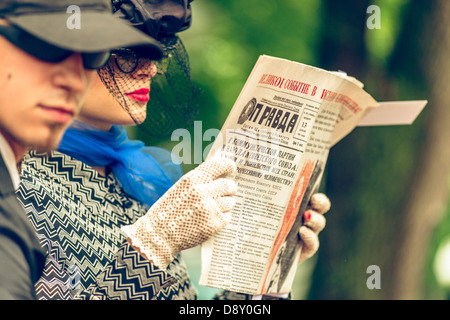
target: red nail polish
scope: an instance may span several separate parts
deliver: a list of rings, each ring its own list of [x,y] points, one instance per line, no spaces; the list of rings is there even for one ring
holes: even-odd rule
[[[311,218],[311,213],[308,211],[307,210],[304,214],[304,219],[305,221],[309,221]]]

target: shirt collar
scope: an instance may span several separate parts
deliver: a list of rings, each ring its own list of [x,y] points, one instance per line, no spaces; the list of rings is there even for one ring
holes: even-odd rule
[[[9,144],[1,133],[0,134],[0,152],[7,168],[12,180],[13,185],[16,190],[19,186],[20,180],[19,170],[18,172],[15,156],[13,151]]]

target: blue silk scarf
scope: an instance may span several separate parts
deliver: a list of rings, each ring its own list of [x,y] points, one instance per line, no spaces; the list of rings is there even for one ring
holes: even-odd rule
[[[57,150],[79,160],[92,167],[101,166],[108,166],[117,178],[125,192],[132,197],[150,206],[163,194],[181,177],[182,173],[181,167],[173,163],[170,152],[164,149],[156,147],[146,147],[143,142],[129,139],[126,131],[123,127],[115,125],[108,131],[103,131],[81,122],[75,121],[66,132]]]

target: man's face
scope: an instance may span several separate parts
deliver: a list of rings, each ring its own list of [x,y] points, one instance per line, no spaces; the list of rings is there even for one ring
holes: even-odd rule
[[[0,130],[12,147],[17,157],[25,153],[28,148],[40,150],[49,150],[57,147],[64,132],[70,123],[78,114],[81,107],[81,101],[96,71],[87,70],[83,68],[82,58],[80,54],[74,54],[60,63],[48,63],[35,58],[15,46],[0,35]]]

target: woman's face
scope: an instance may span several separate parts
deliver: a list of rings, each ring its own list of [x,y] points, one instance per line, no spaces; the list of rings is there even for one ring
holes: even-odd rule
[[[83,106],[77,119],[83,122],[102,130],[109,130],[113,124],[124,125],[133,125],[141,123],[145,120],[147,103],[150,97],[150,90],[151,78],[155,76],[157,72],[157,68],[151,60],[144,58],[139,59],[135,70],[126,74],[120,70],[116,61],[117,57],[112,55],[107,64],[100,72],[106,85],[98,74],[94,79],[91,87],[86,95]]]

